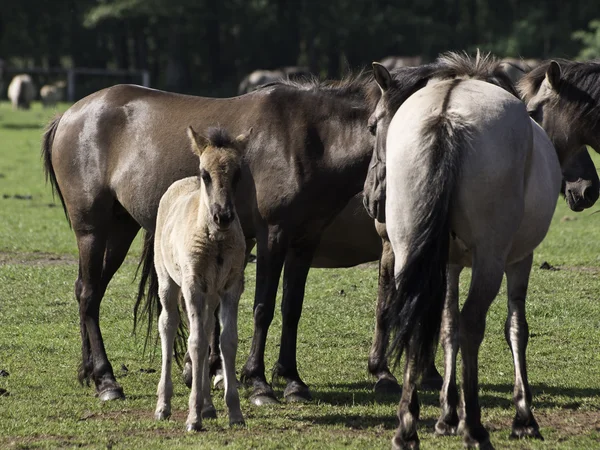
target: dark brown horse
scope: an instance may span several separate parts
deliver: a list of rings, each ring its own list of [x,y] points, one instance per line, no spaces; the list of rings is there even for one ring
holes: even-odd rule
[[[188,149],[184,127],[189,124],[200,130],[211,124],[220,124],[238,134],[253,126],[256,131],[247,147],[237,201],[237,209],[246,237],[258,240],[257,281],[254,312],[255,330],[251,352],[242,372],[243,378],[253,386],[255,403],[272,401],[274,394],[265,377],[264,353],[267,331],[273,317],[279,277],[285,262],[282,341],[276,374],[287,381],[286,398],[310,398],[309,390],[298,374],[296,363],[296,338],[307,274],[323,229],[362,188],[373,147],[373,138],[366,129],[366,122],[379,90],[370,80],[355,78],[338,84],[276,84],[238,98],[214,99],[185,96],[132,86],[115,86],[84,98],[51,123],[44,137],[43,152],[46,170],[61,199],[76,236],[79,250],[79,274],[74,290],[79,303],[82,352],[81,380],[94,380],[100,399],[105,400],[122,396],[122,389],[116,382],[105,350],[99,325],[99,305],[108,283],[121,264],[139,227],[153,232],[159,199],[173,181],[197,173],[197,163]]]

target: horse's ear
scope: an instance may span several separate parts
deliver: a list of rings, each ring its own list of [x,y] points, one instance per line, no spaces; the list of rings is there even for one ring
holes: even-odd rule
[[[201,155],[205,148],[209,143],[208,139],[203,136],[199,134],[190,126],[187,127],[187,133],[192,145],[192,151],[199,156]]]
[[[372,65],[375,80],[384,94],[390,87],[392,82],[390,74],[386,67],[381,64],[377,62],[373,62]]]
[[[235,140],[236,145],[238,149],[243,150],[246,146],[251,135],[253,131],[253,127],[250,127],[246,134],[240,134]]]
[[[557,91],[560,83],[561,74],[561,70],[560,66],[556,61],[552,60],[546,72],[546,78],[553,90]]]

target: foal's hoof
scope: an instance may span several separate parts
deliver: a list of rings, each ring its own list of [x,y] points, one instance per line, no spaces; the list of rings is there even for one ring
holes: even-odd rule
[[[419,439],[417,438],[413,440],[406,441],[401,439],[395,436],[392,440],[392,450],[418,450],[420,447]]]
[[[155,413],[155,419],[160,421],[167,420],[171,415],[172,414],[168,411],[159,411]]]
[[[435,426],[435,434],[438,436],[453,436],[457,434],[457,426],[458,424],[453,425],[448,423],[441,420],[438,420]]]
[[[223,373],[220,369],[215,375],[213,382],[213,388],[216,390],[224,390],[225,386],[224,385],[224,375]]]
[[[374,392],[377,394],[393,395],[397,395],[401,394],[402,390],[401,386],[398,384],[397,380],[385,377],[383,377],[378,379],[374,386]]]
[[[203,431],[202,426],[200,423],[195,423],[197,424],[186,424],[186,431],[189,432],[198,432]]]
[[[266,394],[255,394],[250,397],[250,401],[253,405],[257,406],[261,406],[278,404],[280,403],[274,396]]]
[[[117,387],[119,388],[110,388],[98,393],[98,398],[103,402],[120,399],[122,400],[126,398],[121,387]]]
[[[217,414],[216,409],[214,406],[211,406],[207,407],[201,411],[201,415],[202,419],[215,419],[217,418]]]
[[[232,419],[230,419],[229,424],[230,427],[233,428],[242,428],[246,425],[244,420],[243,417],[242,418]]]
[[[292,403],[304,403],[312,401],[312,396],[307,386],[302,383],[299,383],[294,381],[289,383],[284,391],[284,397],[287,402]]]

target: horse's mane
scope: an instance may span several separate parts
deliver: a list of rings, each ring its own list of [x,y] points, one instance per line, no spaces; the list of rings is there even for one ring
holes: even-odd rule
[[[262,90],[280,86],[288,87],[294,90],[304,91],[329,95],[337,98],[350,99],[359,97],[362,100],[366,101],[367,105],[374,107],[378,100],[380,95],[379,90],[373,80],[372,74],[368,69],[363,68],[354,72],[350,72],[340,80],[321,80],[317,77],[313,75],[302,77],[295,79],[283,79],[271,82],[260,87],[256,90]]]
[[[213,147],[222,148],[229,148],[234,147],[234,139],[230,135],[224,128],[220,127],[211,127],[207,129],[205,136]]]
[[[561,108],[568,109],[573,114],[572,123],[576,123],[579,119],[583,119],[592,112],[596,118],[600,118],[600,60],[584,62],[571,61],[563,59],[554,59],[561,67],[561,75],[557,88],[560,100],[564,100]],[[545,77],[552,60],[544,61],[544,62],[524,76],[518,83],[518,88],[523,98],[527,102],[537,93]]]

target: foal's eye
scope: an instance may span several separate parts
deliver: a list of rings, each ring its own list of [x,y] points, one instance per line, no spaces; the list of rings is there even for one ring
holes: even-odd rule
[[[374,136],[376,135],[377,127],[377,122],[375,122],[368,124],[368,127],[367,127],[370,133]]]
[[[205,170],[201,170],[200,173],[200,175],[204,182],[207,184],[211,183],[211,178],[209,173]]]

